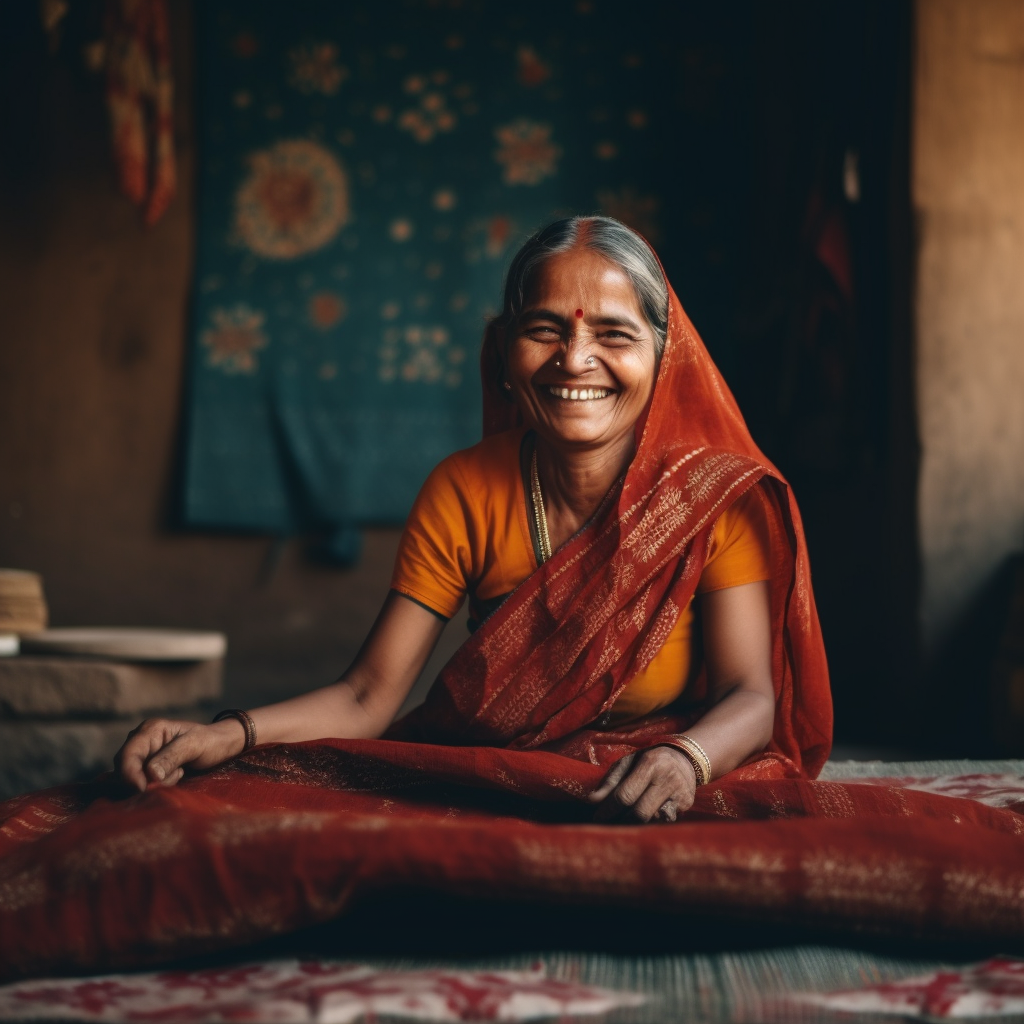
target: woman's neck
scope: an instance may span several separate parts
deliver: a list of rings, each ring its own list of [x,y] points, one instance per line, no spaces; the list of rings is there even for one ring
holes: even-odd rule
[[[580,529],[593,515],[612,486],[625,471],[633,457],[635,448],[633,435],[629,434],[616,444],[594,449],[556,449],[538,435],[536,441],[538,469],[552,547],[555,551]]]

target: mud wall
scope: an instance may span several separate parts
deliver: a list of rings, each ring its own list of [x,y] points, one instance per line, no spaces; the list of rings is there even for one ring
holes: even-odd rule
[[[917,406],[922,452],[918,508],[923,579],[921,610],[925,656],[936,661],[984,601],[1008,555],[1024,547],[1024,130],[1024,6],[1015,0],[917,0],[912,190],[917,232],[917,277],[915,301]],[[978,646],[977,672],[985,673],[984,650]]]

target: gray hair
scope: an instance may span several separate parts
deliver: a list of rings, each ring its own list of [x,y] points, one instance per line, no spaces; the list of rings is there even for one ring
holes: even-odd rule
[[[531,237],[516,254],[510,266],[505,283],[503,309],[493,323],[495,327],[506,328],[515,322],[522,313],[526,292],[536,271],[551,257],[579,247],[599,253],[621,269],[631,281],[645,317],[655,334],[654,343],[656,356],[659,360],[666,341],[668,314],[668,288],[661,268],[651,248],[639,234],[617,220],[602,216],[579,216],[553,222]]]

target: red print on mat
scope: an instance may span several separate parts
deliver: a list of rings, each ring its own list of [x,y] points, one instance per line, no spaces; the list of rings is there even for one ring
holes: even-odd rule
[[[939,970],[930,974],[854,990],[801,996],[799,1001],[836,1011],[854,1013],[879,1013],[929,1019],[950,1019],[1006,1016],[1024,1014],[1024,960],[999,957],[966,968]]]
[[[90,979],[47,980],[24,982],[0,988],[0,1020],[64,1019],[141,1024],[223,1024],[252,1021],[264,1024],[299,1024],[316,1021],[347,1024],[381,1015],[441,1022],[480,1021],[519,1021],[537,1018],[601,1014],[621,1006],[637,1006],[645,1000],[636,993],[620,992],[549,978],[541,965],[522,971],[380,970],[369,966],[323,962],[278,961],[226,969],[122,975]]]
[[[838,782],[894,787],[977,801],[988,806],[1024,812],[1024,777],[1006,774],[978,774],[906,777],[865,777],[831,780]]]

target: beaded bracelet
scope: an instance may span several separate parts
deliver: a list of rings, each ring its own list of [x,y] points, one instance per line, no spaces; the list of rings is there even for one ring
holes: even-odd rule
[[[683,734],[659,744],[669,746],[683,754],[690,762],[694,769],[697,786],[704,786],[712,779],[712,770],[710,760],[704,748],[689,736]]]
[[[245,742],[241,753],[244,753],[256,745],[257,739],[256,726],[250,715],[242,709],[225,709],[216,714],[212,720],[214,724],[229,717],[234,718],[242,725],[245,732]]]

